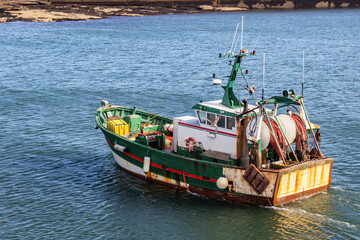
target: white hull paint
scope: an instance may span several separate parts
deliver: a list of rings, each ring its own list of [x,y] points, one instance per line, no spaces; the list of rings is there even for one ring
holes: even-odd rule
[[[183,182],[179,182],[173,179],[167,178],[163,176],[159,175],[155,173],[149,172],[145,175],[143,168],[141,168],[135,165],[130,163],[112,151],[112,153],[118,165],[122,168],[128,171],[133,173],[144,177],[153,179],[159,181],[169,184],[176,185],[181,187],[186,188],[186,186]],[[187,184],[187,188],[188,187],[191,185]]]
[[[112,153],[118,165],[122,168],[126,170],[134,173],[145,177],[145,173],[144,173],[143,169],[135,165],[130,163],[124,159],[122,158],[112,151]]]

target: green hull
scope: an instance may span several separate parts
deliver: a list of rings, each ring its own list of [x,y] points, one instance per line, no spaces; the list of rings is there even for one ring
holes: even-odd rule
[[[324,176],[323,179],[317,180],[313,177],[313,183],[309,182],[308,186],[299,186],[292,192],[286,192],[284,186],[290,182],[286,178],[290,178],[289,172],[289,168],[278,170],[269,170],[263,169],[262,174],[267,177],[270,183],[262,194],[258,193],[242,179],[246,169],[235,165],[232,161],[225,163],[207,161],[193,157],[188,157],[181,151],[174,153],[169,149],[159,149],[145,145],[133,139],[129,139],[130,134],[121,136],[108,129],[107,122],[111,116],[121,118],[134,114],[141,116],[141,121],[151,123],[151,126],[156,125],[159,131],[164,132],[164,124],[172,124],[172,119],[146,112],[124,107],[105,106],[98,109],[95,115],[96,125],[101,129],[110,148],[118,164],[125,170],[139,177],[162,184],[178,188],[186,189],[191,192],[222,199],[257,205],[269,205],[271,206],[281,204],[312,194],[328,189],[330,185],[332,163],[332,159],[319,159],[302,163],[290,168],[294,173],[299,175],[299,182],[305,182],[301,179],[304,170],[313,171],[314,176]],[[229,180],[229,187],[222,189],[218,188],[217,180],[226,173]],[[148,173],[143,172],[144,160],[146,156],[150,157],[150,164]],[[121,149],[114,146],[121,146]],[[244,191],[240,188],[246,188]],[[126,147],[126,151],[122,150]],[[278,193],[279,188],[281,192]]]
[[[102,131],[109,146],[113,152],[130,163],[140,168],[143,168],[144,156],[151,156],[150,172],[177,181],[179,186],[184,182],[184,176],[187,184],[208,189],[219,190],[216,186],[216,180],[222,175],[223,169],[223,164],[213,163],[166,152],[143,145],[135,141],[131,141],[110,131],[104,126],[100,120],[100,111],[96,115],[96,123]],[[153,122],[172,123],[172,119],[156,115],[157,117]],[[141,115],[145,119],[149,119],[155,115],[155,114],[137,110],[136,114]],[[128,149],[128,152],[120,152],[113,147],[116,143]],[[133,113],[131,108],[120,107],[124,115]]]

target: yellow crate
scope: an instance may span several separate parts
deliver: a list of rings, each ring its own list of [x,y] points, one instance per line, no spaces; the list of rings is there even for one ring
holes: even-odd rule
[[[123,135],[128,134],[130,131],[129,125],[122,119],[117,119],[113,120],[109,120],[108,125],[108,129],[113,132],[117,134],[122,136]]]

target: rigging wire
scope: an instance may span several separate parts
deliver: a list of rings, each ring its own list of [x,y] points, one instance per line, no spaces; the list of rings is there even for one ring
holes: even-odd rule
[[[236,52],[236,48],[239,41],[240,36],[238,36],[238,37],[235,44],[234,49],[232,53],[234,56],[234,52]],[[240,50],[241,52],[241,49]]]
[[[242,15],[242,20],[241,33],[241,41],[240,50],[242,50],[243,44],[243,17]]]
[[[249,85],[244,73],[243,72],[240,66],[239,68],[240,72],[243,77],[245,81],[247,86],[249,87]],[[254,94],[251,95],[251,96],[253,99],[255,103],[256,106],[256,100],[254,96]]]
[[[232,43],[230,50],[230,55],[231,53],[233,48],[234,42],[236,38],[237,33],[238,31],[239,23],[237,23],[237,25],[234,35]]]
[[[292,109],[296,111],[294,112],[300,113],[298,109],[295,107],[291,105],[289,105],[286,107],[292,108]]]
[[[225,56],[226,50],[228,45],[227,42],[231,42],[228,40],[231,40],[231,34],[229,31],[227,41],[225,43],[225,47],[223,55]]]
[[[264,101],[264,97],[265,85],[265,52],[263,55],[263,76],[262,91],[262,101]]]
[[[264,27],[264,25],[260,32],[255,43],[253,48],[252,51],[254,51],[259,40],[262,34]]]
[[[239,102],[240,100],[240,80],[237,74],[237,83],[238,97]]]
[[[303,67],[302,71],[303,69],[302,76],[302,96],[304,96],[304,62],[305,64],[304,59],[305,55],[305,51],[303,49]]]

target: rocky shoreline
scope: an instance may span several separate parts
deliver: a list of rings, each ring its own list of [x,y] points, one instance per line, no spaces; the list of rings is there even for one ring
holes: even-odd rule
[[[237,2],[229,4],[220,4],[219,0],[213,2],[203,1],[193,2],[189,1],[185,2],[174,1],[162,2],[161,1],[155,2],[137,2],[137,6],[129,1],[115,4],[110,2],[83,2],[87,4],[82,4],[81,1],[58,0],[54,1],[39,1],[31,0],[27,1],[9,0],[0,0],[0,23],[15,21],[49,22],[62,21],[74,21],[98,19],[114,16],[142,16],[167,14],[194,13],[220,11],[241,11],[261,9],[292,9],[297,8],[293,1],[284,0],[281,2],[268,0],[265,5],[261,0],[255,4],[250,5],[248,1],[241,0]],[[324,1],[317,1],[311,8],[355,7],[360,7],[356,0],[354,4],[350,4],[349,1],[345,2],[341,2],[337,5]]]
[[[114,16],[140,16],[153,15],[177,13],[189,13],[202,11],[195,9],[175,9],[163,7],[143,6],[101,6],[93,5],[71,4],[53,4],[43,1],[32,1],[28,2],[7,2],[0,4],[0,22],[23,21],[45,22],[64,21],[73,21],[99,19]]]

